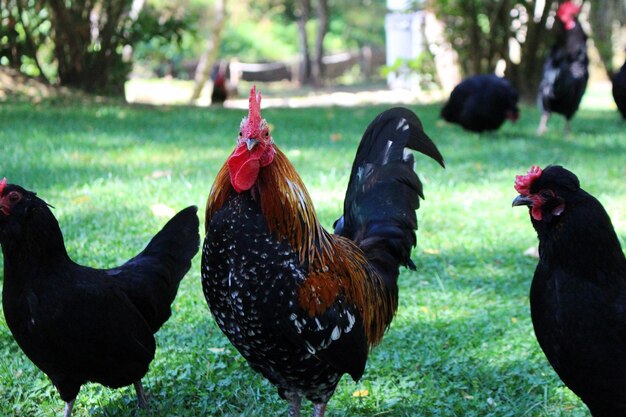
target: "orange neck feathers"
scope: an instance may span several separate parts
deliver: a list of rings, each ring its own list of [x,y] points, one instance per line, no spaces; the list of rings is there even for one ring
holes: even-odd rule
[[[331,247],[327,232],[323,229],[319,222],[311,199],[301,179],[288,159],[274,144],[275,156],[271,164],[260,169],[257,180],[251,191],[258,199],[270,232],[276,235],[278,239],[286,239],[299,256],[300,263],[312,265],[316,259],[320,261],[328,261]],[[226,163],[219,172],[217,176],[208,199],[205,220],[205,227],[207,227],[213,214],[221,208],[231,193],[235,191],[231,183],[228,167]]]

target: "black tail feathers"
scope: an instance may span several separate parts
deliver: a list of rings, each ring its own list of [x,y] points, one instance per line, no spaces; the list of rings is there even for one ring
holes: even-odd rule
[[[194,206],[189,206],[178,213],[171,219],[166,224],[152,239],[143,251],[143,254],[167,255],[181,264],[180,267],[186,270],[181,274],[184,275],[191,266],[191,260],[199,250],[200,239],[199,232],[199,220],[197,214],[198,207]],[[178,281],[182,279],[181,275]]]
[[[118,270],[124,277],[127,294],[133,301],[155,333],[171,314],[170,306],[176,296],[180,282],[191,267],[191,261],[199,249],[200,240],[199,231],[199,222],[196,206],[190,206],[176,214],[151,240],[143,251],[123,265]]]
[[[397,289],[396,283],[400,265],[416,268],[410,258],[411,249],[416,243],[417,218],[416,211],[423,196],[422,184],[413,169],[414,161],[412,150],[425,154],[445,167],[443,158],[436,146],[424,131],[420,120],[411,110],[404,108],[393,108],[380,114],[370,123],[363,136],[355,157],[344,203],[344,214],[335,224],[335,233],[351,239],[360,246],[372,264],[376,266],[390,286]]]

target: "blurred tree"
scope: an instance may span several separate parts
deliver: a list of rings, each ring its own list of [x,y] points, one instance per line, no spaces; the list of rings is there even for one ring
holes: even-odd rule
[[[314,47],[312,60],[311,75],[312,82],[315,84],[319,84],[323,75],[323,68],[322,61],[324,54],[324,40],[329,28],[329,8],[327,0],[318,0],[317,14],[318,14],[317,34]]]
[[[616,69],[614,59],[615,46],[622,49],[626,48],[626,40],[619,37],[619,33],[622,26],[626,25],[626,0],[595,0],[591,6],[590,13],[590,22],[592,29],[594,43],[598,51],[607,74],[610,78]],[[617,70],[623,64],[618,63]]]
[[[547,24],[551,11],[556,9],[557,0],[429,0],[429,6],[444,23],[447,38],[459,55],[462,71],[466,76],[476,74],[493,72],[500,61],[506,63],[506,75],[514,84],[522,96],[528,99],[535,97],[546,52],[550,44]]]
[[[123,94],[126,76],[130,70],[130,63],[125,63],[122,59],[122,49],[128,42],[129,27],[138,16],[143,4],[143,0],[121,0],[99,1],[75,0],[71,1],[57,0],[46,0],[49,9],[55,47],[54,52],[58,67],[58,74],[60,85],[78,88],[86,91],[119,95]]]
[[[199,98],[204,87],[210,76],[211,70],[213,65],[217,59],[222,37],[222,34],[226,18],[226,0],[217,0],[215,4],[211,19],[209,21],[209,26],[211,30],[208,37],[206,50],[201,55],[195,73],[194,82],[194,88],[190,99],[190,103],[195,102]]]
[[[45,81],[49,81],[44,70],[45,65],[39,55],[46,55],[51,46],[49,42],[50,30],[50,23],[48,17],[48,12],[41,1],[35,0],[0,0],[0,65],[7,65],[31,76],[37,76]]]
[[[553,44],[550,29],[559,0],[429,0],[429,5],[446,27],[446,37],[459,54],[462,71],[465,75],[493,72],[500,60],[506,63],[506,75],[516,86],[525,99],[534,99],[547,50]],[[587,3],[593,40],[608,74],[612,74],[614,67],[613,58],[616,44],[620,48],[625,48],[624,40],[615,35],[626,22],[626,0],[597,0]]]
[[[92,93],[123,95],[125,82],[132,67],[132,46],[137,43],[160,37],[170,39],[180,37],[182,32],[188,29],[188,21],[172,14],[166,17],[152,7],[144,8],[144,0],[0,0],[0,17],[2,25],[0,31],[0,65],[10,65],[29,75],[33,75],[56,81],[59,85],[73,87]]]
[[[300,67],[299,80],[301,84],[306,84],[311,82],[311,62],[309,48],[308,35],[306,27],[310,17],[310,11],[311,7],[310,0],[297,0],[297,5],[296,9],[299,38],[300,61]]]

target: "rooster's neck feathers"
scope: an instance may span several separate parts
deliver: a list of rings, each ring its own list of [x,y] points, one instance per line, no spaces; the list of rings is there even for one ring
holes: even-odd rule
[[[329,235],[321,226],[315,213],[311,199],[299,176],[292,165],[281,151],[275,146],[276,155],[271,165],[261,169],[256,183],[250,192],[257,197],[270,232],[274,234],[278,239],[285,239],[298,252],[300,264],[313,265],[316,260],[320,260],[324,263],[330,261],[331,247]],[[206,225],[208,225],[214,213],[220,209],[231,194],[235,191],[231,183],[227,163],[219,171],[208,199],[206,213]]]

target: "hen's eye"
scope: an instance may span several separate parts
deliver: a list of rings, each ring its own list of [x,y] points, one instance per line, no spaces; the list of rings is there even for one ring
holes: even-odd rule
[[[265,137],[269,137],[269,131],[266,131],[265,133]]]
[[[242,134],[242,131],[239,131],[239,135],[241,138]]]
[[[541,191],[540,194],[543,198],[548,199],[554,196],[554,194],[553,192],[548,190],[543,190],[545,191]]]
[[[11,203],[15,203],[19,201],[21,199],[21,195],[19,193],[15,192],[11,192],[8,197],[8,198]]]

